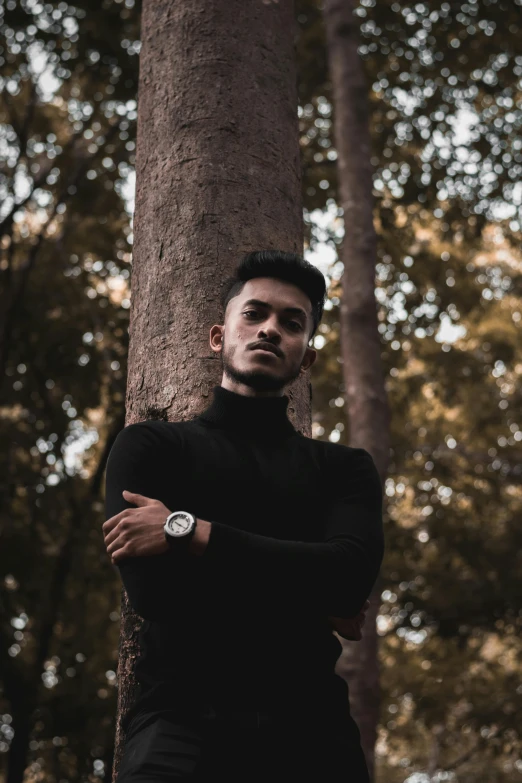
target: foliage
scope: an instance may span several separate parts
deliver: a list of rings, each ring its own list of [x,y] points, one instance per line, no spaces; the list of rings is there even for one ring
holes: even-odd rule
[[[2,618],[0,643],[2,666],[2,760],[10,746],[10,780],[20,779],[27,762],[57,778],[84,778],[110,763],[114,728],[119,589],[117,577],[102,553],[100,528],[103,520],[102,475],[108,445],[123,424],[129,299],[130,221],[121,192],[133,162],[137,74],[137,10],[114,3],[41,4],[29,1],[4,5],[1,26],[3,41],[0,116],[1,169],[0,358],[2,384],[1,523]]]

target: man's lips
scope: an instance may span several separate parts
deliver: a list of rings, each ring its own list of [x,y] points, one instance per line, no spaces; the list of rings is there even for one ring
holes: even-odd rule
[[[272,353],[277,356],[276,349],[271,346],[265,345],[260,345],[262,346],[257,346],[251,350],[260,350]]]

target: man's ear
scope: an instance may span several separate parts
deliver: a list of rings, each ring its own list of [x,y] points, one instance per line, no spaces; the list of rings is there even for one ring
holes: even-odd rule
[[[314,363],[317,357],[317,352],[314,348],[307,347],[301,364],[300,372],[304,372],[310,368]]]
[[[216,353],[220,353],[222,349],[223,338],[225,326],[223,325],[213,325],[210,330],[209,336],[209,340],[210,348]]]

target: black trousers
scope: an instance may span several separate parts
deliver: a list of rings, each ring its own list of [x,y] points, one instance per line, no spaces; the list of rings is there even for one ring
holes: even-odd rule
[[[360,743],[358,728],[352,718],[340,724],[326,726],[318,720],[272,720],[256,719],[255,713],[245,717],[217,716],[179,721],[179,717],[166,713],[137,715],[128,727],[117,783],[146,783],[174,781],[189,781],[195,783],[300,783],[316,781],[322,783],[369,783],[368,771]]]

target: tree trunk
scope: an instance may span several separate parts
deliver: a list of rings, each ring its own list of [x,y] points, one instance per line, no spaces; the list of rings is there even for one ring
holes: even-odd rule
[[[24,775],[27,765],[29,742],[31,736],[33,720],[33,709],[23,704],[19,709],[13,710],[13,723],[15,727],[15,732],[9,750],[9,761],[7,771],[5,778],[5,783],[20,783],[24,780]]]
[[[210,325],[224,322],[219,301],[223,285],[244,252],[267,247],[302,252],[302,215],[294,42],[294,12],[292,0],[256,2],[241,0],[145,0],[143,4],[138,117],[136,211],[126,417],[127,424],[146,419],[186,420],[208,406],[210,389],[221,382],[221,364],[209,347]],[[134,698],[132,673],[138,652],[137,634],[140,622],[124,599],[119,666],[119,701],[115,758],[116,775],[122,749],[121,720]],[[309,436],[311,432],[309,377],[298,379],[287,392],[290,398],[289,413],[296,427]]]
[[[368,112],[368,90],[361,61],[358,54],[358,24],[353,14],[354,0],[325,0],[324,8],[330,75],[333,90],[334,110],[334,128],[338,158],[339,194],[344,213],[345,237],[342,253],[344,272],[342,280],[341,325],[341,348],[351,446],[363,447],[371,453],[383,482],[388,468],[390,436],[389,413],[381,361],[374,283],[376,255],[376,239],[373,222],[372,176]],[[362,641],[355,644],[345,641],[336,671],[348,681],[352,714],[360,729],[362,742],[372,781],[374,777],[374,753],[380,709],[380,699],[376,619],[379,606],[380,589],[377,584],[372,595]]]

